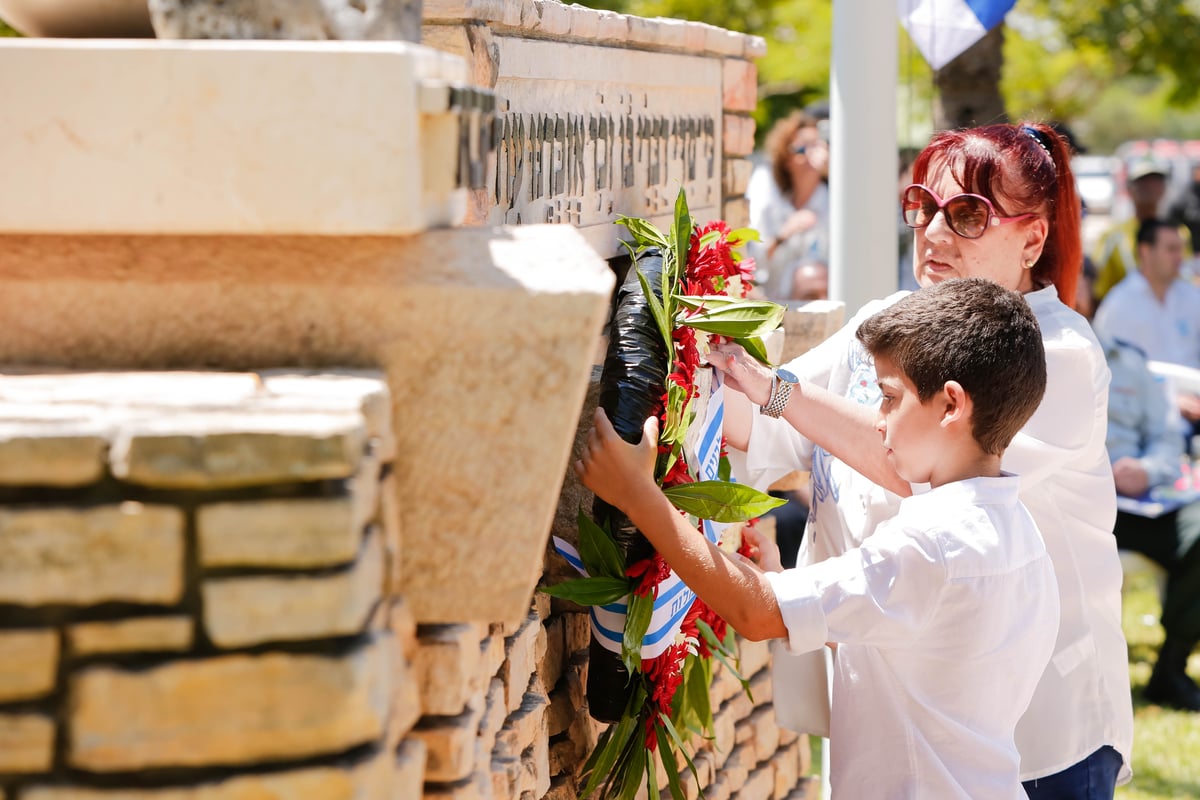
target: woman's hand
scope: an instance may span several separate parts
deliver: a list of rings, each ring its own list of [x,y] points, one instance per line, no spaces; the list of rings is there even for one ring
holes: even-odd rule
[[[773,375],[771,370],[748,354],[739,344],[725,343],[713,346],[707,356],[708,363],[723,373],[730,387],[741,392],[754,403],[761,406],[769,402]]]
[[[1118,459],[1112,466],[1115,486],[1119,494],[1130,497],[1137,497],[1145,493],[1150,488],[1147,471],[1138,459],[1126,456]]]
[[[782,572],[783,568],[777,543],[764,535],[753,526],[748,524],[741,530],[743,544],[749,552],[750,559],[762,570],[768,572]]]
[[[642,441],[636,445],[625,442],[616,432],[603,409],[597,408],[594,415],[594,421],[579,459],[574,463],[574,471],[586,486],[603,500],[629,514],[633,505],[648,496],[646,492],[657,492],[658,488],[653,475],[657,456],[658,422],[656,417],[649,417],[644,424]]]

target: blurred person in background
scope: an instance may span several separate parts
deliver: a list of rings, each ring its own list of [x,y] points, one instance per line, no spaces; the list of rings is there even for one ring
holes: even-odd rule
[[[1136,237],[1139,225],[1146,220],[1157,218],[1166,193],[1169,168],[1166,164],[1150,155],[1144,155],[1131,165],[1127,178],[1127,190],[1134,209],[1134,217],[1112,224],[1100,238],[1093,260],[1098,270],[1097,279],[1093,290],[1096,303],[1101,302],[1110,290],[1128,274],[1135,272],[1137,268]],[[1188,240],[1190,252],[1190,236]]]
[[[822,135],[819,121],[806,113],[797,111],[777,122],[767,136],[766,147],[776,194],[768,195],[764,208],[751,210],[752,219],[758,228],[761,240],[756,256],[768,274],[762,288],[769,298],[779,301],[802,298],[793,297],[795,273],[801,266],[815,264],[828,267],[829,192],[826,182],[829,163],[829,147]]]
[[[1110,291],[1097,310],[1093,325],[1098,336],[1109,341],[1118,340],[1134,345],[1151,360],[1200,369],[1200,288],[1181,278],[1181,269],[1184,258],[1184,239],[1182,229],[1160,219],[1152,218],[1141,223],[1136,236],[1137,267]],[[1185,391],[1174,394],[1179,411],[1188,424],[1182,433],[1190,437],[1200,420],[1200,398]]]
[[[1166,214],[1167,221],[1177,225],[1185,226],[1189,233],[1194,248],[1196,242],[1200,241],[1200,159],[1192,164],[1192,182],[1170,205]],[[1200,280],[1200,257],[1194,256],[1185,263],[1184,271],[1189,280],[1193,282]]]

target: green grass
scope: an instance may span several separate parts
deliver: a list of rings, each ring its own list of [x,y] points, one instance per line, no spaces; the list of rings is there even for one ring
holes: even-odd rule
[[[1136,800],[1200,798],[1200,714],[1168,710],[1148,703],[1141,696],[1164,636],[1158,620],[1160,609],[1157,588],[1150,574],[1136,574],[1130,577],[1130,584],[1125,593],[1123,624],[1129,647],[1130,677],[1133,690],[1135,721],[1133,764],[1134,777],[1132,783],[1117,789],[1116,800]],[[1200,680],[1200,657],[1194,654],[1189,663],[1189,675]]]

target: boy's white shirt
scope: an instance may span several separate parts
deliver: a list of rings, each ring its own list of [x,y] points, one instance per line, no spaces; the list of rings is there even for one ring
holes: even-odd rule
[[[792,652],[819,650],[827,640],[839,642],[833,690],[831,783],[836,797],[1024,798],[1013,731],[1051,655],[1058,628],[1058,596],[1053,568],[1032,518],[1017,499],[1018,478],[1007,476],[954,482],[904,500],[896,517],[882,524],[861,546],[819,563],[767,575],[779,601]]]
[[[1046,398],[1003,457],[1003,469],[1021,477],[1020,497],[1041,529],[1058,577],[1062,619],[1054,656],[1017,731],[1023,781],[1054,774],[1076,763],[1106,744],[1117,748],[1124,760],[1119,783],[1129,781],[1133,726],[1126,645],[1121,627],[1121,568],[1112,531],[1117,501],[1105,446],[1109,373],[1102,351],[1086,321],[1060,302],[1053,286],[1024,295],[1039,322],[1046,347],[1048,376]],[[786,421],[757,416],[754,421],[747,453],[735,459],[735,472],[743,482],[762,488],[795,469],[812,469],[812,509],[797,564],[813,564],[857,546],[897,512],[901,498],[876,485],[796,432]],[[908,294],[904,291],[864,306],[852,321],[826,341],[787,365],[798,376],[863,404],[877,407],[879,393],[872,363],[853,335],[862,320]],[[822,734],[822,719],[827,717],[827,701],[821,692],[812,692],[776,709],[782,725]],[[777,684],[788,670],[823,669],[823,659],[803,656],[773,664]],[[799,685],[820,687],[820,681],[797,680]]]

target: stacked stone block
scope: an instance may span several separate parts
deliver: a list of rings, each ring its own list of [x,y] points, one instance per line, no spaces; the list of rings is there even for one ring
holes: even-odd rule
[[[394,454],[387,386],[377,374],[65,373],[0,376],[0,732],[0,795],[17,800],[91,799],[208,800],[248,796],[348,798],[416,797],[424,778],[424,741],[412,733],[421,709],[409,658],[417,637],[396,582],[399,532],[380,495]]]

